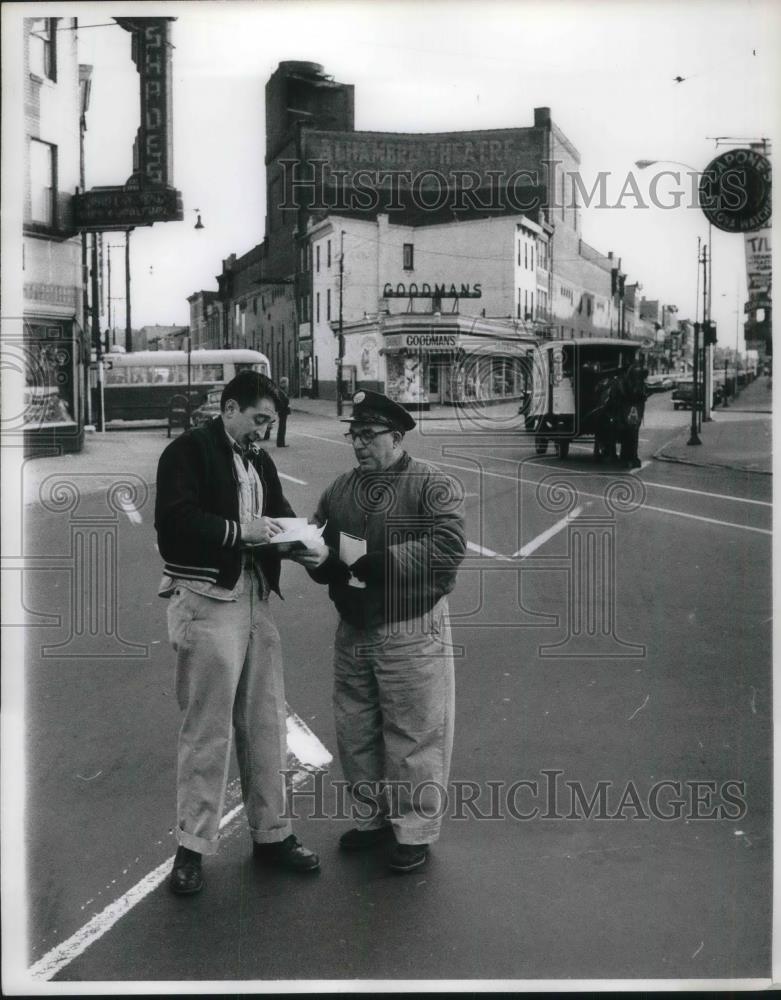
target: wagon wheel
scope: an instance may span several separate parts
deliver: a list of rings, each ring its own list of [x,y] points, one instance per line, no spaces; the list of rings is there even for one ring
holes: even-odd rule
[[[559,458],[566,459],[568,455],[571,441],[562,439],[556,442],[556,453]]]
[[[535,451],[537,455],[544,455],[547,453],[548,445],[548,439],[538,435],[535,439]]]

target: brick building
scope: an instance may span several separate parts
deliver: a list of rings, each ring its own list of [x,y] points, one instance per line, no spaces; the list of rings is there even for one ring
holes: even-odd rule
[[[22,350],[26,371],[25,402],[21,428],[26,446],[35,453],[52,450],[78,451],[82,448],[86,402],[84,354],[88,342],[85,336],[85,298],[82,239],[73,231],[71,200],[82,182],[80,130],[89,95],[89,67],[79,65],[75,18],[24,18],[23,22],[24,50],[23,68],[24,108],[23,311]]]

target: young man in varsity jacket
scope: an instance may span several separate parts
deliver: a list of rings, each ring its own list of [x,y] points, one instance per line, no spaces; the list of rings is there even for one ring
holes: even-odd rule
[[[165,563],[159,595],[168,598],[168,634],[176,655],[176,694],[183,716],[178,745],[177,801],[179,846],[170,880],[171,890],[182,895],[197,892],[203,887],[201,855],[216,853],[226,790],[232,730],[235,738],[243,799],[253,841],[253,853],[260,861],[299,871],[315,871],[319,866],[318,856],[300,845],[285,814],[286,716],[280,637],[269,607],[270,591],[279,594],[280,556],[268,543],[281,528],[275,518],[295,515],[281,488],[274,462],[256,443],[274,421],[280,400],[275,384],[261,374],[244,370],[225,386],[221,400],[221,414],[206,424],[180,436],[165,449],[158,464],[155,518],[159,551]]]

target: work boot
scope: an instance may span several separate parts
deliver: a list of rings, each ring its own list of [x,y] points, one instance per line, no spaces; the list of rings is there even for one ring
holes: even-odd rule
[[[304,872],[317,870],[321,864],[317,854],[307,849],[300,843],[295,835],[291,834],[284,841],[271,843],[253,843],[253,854],[255,858],[266,864],[294,871]]]
[[[392,835],[392,827],[389,822],[381,827],[363,830],[354,827],[342,835],[339,840],[340,849],[346,851],[359,851],[371,848],[387,840]]]
[[[406,844],[397,844],[390,855],[388,865],[391,870],[398,873],[411,873],[425,866],[428,860],[429,844],[414,845]]]
[[[179,894],[193,894],[198,892],[203,888],[204,882],[201,865],[203,855],[180,845],[177,850],[172,871],[169,880],[169,886],[172,892]]]

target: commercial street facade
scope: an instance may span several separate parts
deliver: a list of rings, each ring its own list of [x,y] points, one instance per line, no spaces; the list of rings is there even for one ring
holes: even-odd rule
[[[34,453],[56,449],[76,452],[82,447],[85,410],[85,313],[82,242],[72,227],[72,199],[80,184],[80,125],[89,95],[89,67],[79,65],[75,18],[25,18],[23,51],[25,192],[23,222],[23,324],[20,351],[25,371],[24,406],[20,427],[26,448]]]
[[[316,63],[282,62],[266,85],[266,215],[264,239],[244,255],[227,257],[217,278],[218,291],[199,291],[189,297],[194,346],[254,347],[269,355],[274,374],[288,376],[293,393],[334,397],[339,363],[346,386],[395,384],[402,378],[393,341],[386,355],[378,325],[399,313],[454,315],[494,321],[516,336],[542,338],[629,336],[642,340],[650,358],[658,336],[629,297],[619,255],[594,250],[582,237],[578,186],[579,152],[553,121],[549,108],[534,108],[532,125],[518,128],[423,134],[355,131],[353,86],[335,81]],[[377,321],[377,366],[361,348],[359,364],[351,353],[367,319]],[[441,398],[437,363],[421,368],[419,393]],[[344,356],[339,354],[340,309]],[[446,298],[434,293],[440,284],[446,285]]]

